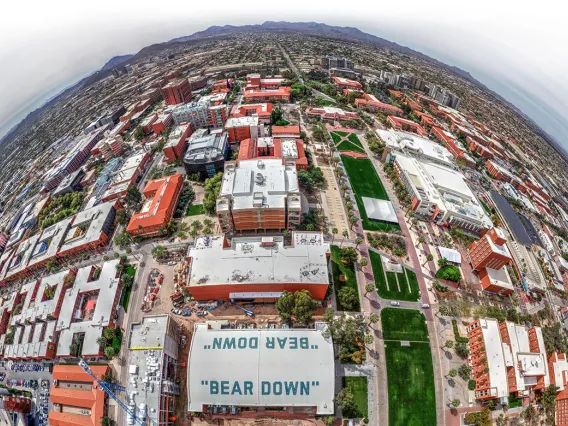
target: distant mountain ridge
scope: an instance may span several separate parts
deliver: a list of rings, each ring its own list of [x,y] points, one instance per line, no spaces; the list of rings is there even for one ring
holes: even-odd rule
[[[104,65],[100,68],[100,72],[101,71],[111,70],[122,64],[135,55],[132,54],[128,54],[124,55],[116,56],[112,58]]]

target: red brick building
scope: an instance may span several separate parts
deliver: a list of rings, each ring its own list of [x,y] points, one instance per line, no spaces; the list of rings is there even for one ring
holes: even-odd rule
[[[331,122],[340,121],[346,121],[355,119],[359,119],[358,113],[343,110],[343,109],[337,107],[327,106],[321,107],[309,107],[306,112],[308,116],[313,117],[318,117],[322,120]]]
[[[504,233],[501,229],[493,227],[486,232],[484,236],[470,245],[468,249],[468,253],[472,264],[473,269],[478,271],[484,268],[488,267],[496,269],[500,269],[511,261],[511,257],[506,245],[506,239]]]
[[[288,125],[286,126],[272,126],[272,136],[276,138],[300,138],[301,131],[300,126]]]
[[[149,181],[143,191],[143,195],[147,200],[151,200],[148,204],[146,210],[132,216],[126,230],[130,235],[135,236],[139,235],[145,237],[150,237],[160,235],[161,230],[165,230],[168,223],[171,219],[176,208],[183,186],[183,178],[181,174],[173,175]]]
[[[339,90],[348,89],[357,90],[361,90],[362,88],[362,84],[357,81],[342,77],[338,77],[334,76],[333,78],[332,76],[332,82],[336,85]]]
[[[491,160],[487,160],[485,165],[489,173],[497,179],[501,181],[507,182],[511,182],[512,178],[511,174],[497,163]]]
[[[446,132],[442,129],[434,125],[431,130],[430,135],[432,135],[442,143],[449,151],[456,160],[463,161],[468,167],[472,168],[476,168],[476,162],[458,145],[458,141],[451,135]]]
[[[254,73],[256,74],[247,74],[247,81],[245,90],[255,89],[259,90],[273,90],[278,89],[284,80],[281,76],[266,76],[265,78],[261,78],[260,74]]]
[[[355,106],[358,108],[362,108],[367,109],[374,112],[378,111],[390,114],[403,114],[402,110],[396,106],[387,104],[380,101],[374,95],[365,93],[362,98],[355,99]]]
[[[162,94],[164,98],[166,105],[171,105],[182,104],[186,103],[191,100],[192,95],[191,92],[191,88],[187,79],[181,79],[172,81],[162,88]]]
[[[178,126],[170,133],[169,138],[165,145],[163,150],[165,158],[168,162],[172,162],[183,157],[186,149],[186,142],[187,138],[193,134],[194,130],[193,125],[189,123],[183,123]]]
[[[255,89],[245,90],[243,100],[246,102],[268,102],[272,101],[281,102],[290,102],[291,97],[290,92],[290,87],[282,86],[277,89],[267,90],[259,90]]]
[[[393,116],[389,116],[387,119],[387,124],[395,129],[395,130],[412,132],[420,136],[426,136],[428,133],[423,127],[413,121]]]
[[[296,164],[296,168],[307,170],[308,163],[304,148],[304,143],[302,139],[292,139],[288,138],[284,139],[267,137],[255,140],[251,139],[246,139],[241,142],[237,162],[244,160],[248,160],[257,158],[262,159],[276,158],[285,160],[294,160]]]
[[[152,123],[152,129],[155,135],[160,135],[165,129],[171,125],[172,121],[172,114],[170,113],[161,113],[157,118],[157,120]]]
[[[228,134],[228,138],[229,142],[234,143],[251,138],[256,140],[259,136],[259,119],[255,116],[247,116],[245,117],[230,117],[225,124],[225,129]],[[264,133],[262,130],[262,136]]]
[[[245,104],[237,105],[233,106],[230,117],[243,117],[257,115],[259,118],[259,122],[263,122],[265,124],[269,124],[271,119],[272,107],[272,103],[263,103],[261,104]]]

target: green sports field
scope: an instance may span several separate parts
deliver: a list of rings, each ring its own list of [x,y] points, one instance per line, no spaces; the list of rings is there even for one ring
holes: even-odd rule
[[[367,377],[361,376],[355,377],[343,377],[343,386],[349,389],[354,396],[355,406],[355,410],[351,411],[343,411],[343,418],[366,418],[368,415],[368,390]]]
[[[362,221],[363,227],[366,230],[388,232],[400,228],[398,224],[369,220],[365,211],[362,197],[367,197],[385,200],[389,200],[387,193],[375,170],[371,160],[367,159],[357,159],[343,155],[341,155],[342,161],[352,186]]]
[[[410,341],[429,342],[428,331],[425,320],[424,315],[421,311],[411,309],[391,308],[384,308],[381,313],[381,319],[384,337],[384,340],[399,340]]]
[[[378,293],[382,298],[390,300],[415,301],[419,299],[419,288],[415,273],[411,270],[405,269],[406,275],[402,274],[396,274],[388,273],[397,276],[393,279],[398,279],[399,286],[396,286],[396,280],[393,287],[390,284],[390,280],[388,286],[385,277],[384,270],[380,255],[370,249],[369,253],[375,281],[376,288]],[[397,289],[400,285],[400,291]]]
[[[429,343],[410,343],[410,346],[401,346],[400,341],[387,341],[385,345],[385,353],[387,368],[389,419],[389,426],[436,426],[436,410],[434,377],[431,353]]]
[[[389,426],[436,426],[436,409],[434,376],[431,351],[429,343],[427,327],[423,313],[419,311],[408,309],[386,308],[381,311],[381,320],[385,343],[385,354],[387,369],[389,416]],[[400,341],[411,341],[403,346]]]

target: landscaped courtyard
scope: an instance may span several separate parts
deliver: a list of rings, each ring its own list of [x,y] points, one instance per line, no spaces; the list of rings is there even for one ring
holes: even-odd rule
[[[331,249],[331,256],[333,280],[334,282],[336,296],[343,287],[351,287],[358,293],[358,289],[357,280],[353,264],[345,264],[341,258],[341,248],[332,244]],[[337,311],[348,310],[342,306],[338,297],[336,297],[337,307]],[[355,311],[359,311],[361,307],[357,306]]]
[[[403,267],[403,273],[385,272],[383,263],[381,260],[381,255],[371,250],[370,249],[369,253],[377,290],[380,297],[389,300],[416,301],[420,298],[419,293],[419,287],[416,274],[412,271]]]
[[[376,198],[382,200],[389,200],[387,193],[370,159],[356,159],[342,154],[341,158],[352,187],[363,225],[363,229],[373,231],[379,231],[388,232],[400,228],[398,224],[377,221],[368,219],[363,202],[362,197]]]
[[[341,131],[331,131],[330,134],[333,140],[336,147],[340,151],[351,151],[360,153],[364,154],[365,152],[363,146],[358,137],[355,133],[349,133]]]
[[[385,308],[381,314],[381,319],[385,343],[385,353],[387,368],[389,414],[389,426],[432,426],[436,425],[436,410],[434,377],[431,351],[429,343],[427,326],[422,312],[409,309]]]
[[[368,415],[368,388],[367,377],[361,376],[352,377],[348,376],[343,377],[343,386],[350,390],[354,398],[355,410],[343,410],[343,418],[366,418]]]

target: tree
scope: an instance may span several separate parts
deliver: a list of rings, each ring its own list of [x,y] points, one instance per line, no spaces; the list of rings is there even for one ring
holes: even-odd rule
[[[449,373],[448,374],[449,376],[453,378],[457,376],[457,374],[458,374],[456,369],[450,369]]]
[[[274,124],[278,122],[280,119],[281,121],[283,116],[283,112],[282,108],[278,105],[272,110],[271,115],[271,123]]]
[[[101,417],[101,426],[109,426],[111,425],[111,421],[109,417],[108,416],[105,416]]]
[[[357,292],[354,288],[345,286],[339,290],[338,295],[338,300],[340,304],[345,310],[350,311],[354,310],[359,304],[359,300]]]
[[[115,328],[111,327],[108,327],[104,329],[103,333],[103,337],[108,341],[112,341],[112,339],[116,336],[116,332]]]
[[[357,260],[358,256],[357,252],[356,251],[353,247],[346,247],[340,249],[340,255],[341,259],[344,263],[349,265],[353,263]]]
[[[119,209],[116,213],[115,219],[116,223],[117,223],[123,226],[127,226],[130,220],[131,216],[126,209],[122,208],[123,209]]]
[[[122,277],[122,283],[125,289],[130,289],[133,285],[134,280],[134,276],[133,276],[129,274],[124,274]]]
[[[138,126],[133,133],[134,138],[138,141],[142,140],[144,137],[145,136],[143,128],[140,126]]]
[[[332,230],[332,241],[331,243],[332,245],[335,237],[335,235],[337,235],[339,231],[338,230],[335,226]]]
[[[122,231],[116,235],[114,239],[114,243],[121,248],[125,248],[127,246],[131,244],[131,240],[130,236],[126,231]]]
[[[359,262],[362,267],[364,267],[368,265],[368,259],[366,258],[361,258],[360,262]]]
[[[357,248],[358,246],[359,245],[363,242],[363,239],[359,237],[357,237],[355,241],[356,245]]]
[[[498,426],[507,426],[508,422],[508,418],[503,414],[500,414],[498,418],[496,419],[495,420],[495,425]]]
[[[449,349],[453,348],[454,346],[454,341],[450,340],[448,340],[446,341],[444,346]]]
[[[427,254],[426,258],[426,262],[421,266],[423,266],[428,262],[432,261],[433,259],[433,255],[429,253],[430,254]]]
[[[467,413],[464,417],[464,421],[469,424],[476,426],[491,426],[492,422],[491,417],[491,411],[487,408],[485,408],[481,411],[477,412],[473,412]]]
[[[340,248],[343,243],[344,239],[348,237],[349,235],[348,231],[346,230],[345,229],[342,233],[342,236],[343,238],[340,244]]]
[[[458,375],[465,381],[470,379],[470,373],[471,375],[472,368],[466,364],[462,364],[458,369]]]
[[[369,319],[370,323],[374,324],[378,323],[379,317],[377,313],[372,313],[369,317]]]
[[[125,199],[125,203],[133,210],[137,210],[137,206],[138,206],[142,199],[142,195],[138,189],[135,185],[129,185],[126,191]]]
[[[365,343],[366,345],[370,345],[373,344],[374,340],[374,338],[372,334],[368,333],[365,336]]]
[[[421,244],[423,244],[425,241],[425,237],[421,235],[418,239],[418,243]]]
[[[352,411],[355,409],[355,405],[354,396],[348,388],[344,388],[334,396],[334,402],[337,406],[339,408],[343,411]]]
[[[555,418],[556,398],[557,392],[559,388],[553,384],[551,384],[542,392],[539,399],[541,404],[543,405],[544,410],[547,424],[553,426]]]
[[[282,321],[286,323],[291,322],[293,312],[295,305],[295,297],[293,293],[284,290],[279,298],[276,303],[276,307],[280,315]]]
[[[520,417],[530,426],[532,425],[534,420],[538,417],[538,412],[537,414],[536,410],[532,404],[529,404],[525,410],[521,412]]]
[[[317,305],[313,299],[310,292],[306,289],[298,291],[294,294],[294,306],[292,312],[296,321],[302,324],[309,324],[312,320],[313,314]]]
[[[104,350],[104,352],[105,358],[110,359],[115,358],[113,357],[117,354],[116,353],[115,349],[111,346],[107,346]]]
[[[153,258],[158,260],[163,258],[167,255],[167,250],[165,246],[161,245],[157,245],[152,248],[152,249],[151,253],[153,257]]]
[[[208,214],[214,214],[216,210],[216,201],[220,193],[223,173],[219,172],[214,177],[206,179],[205,184],[204,193],[203,206],[205,210]]]
[[[455,408],[459,407],[461,403],[461,401],[457,398],[456,398],[451,401],[451,406]]]
[[[455,346],[455,350],[456,354],[462,358],[466,358],[468,356],[469,352],[469,350],[466,343],[462,342],[456,342]]]
[[[375,285],[374,284],[369,282],[365,286],[365,295],[375,290]]]

